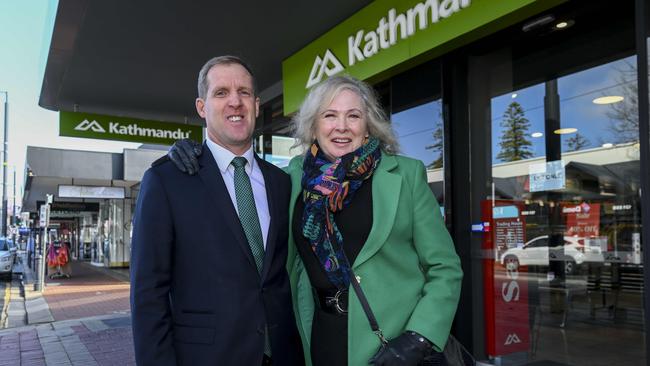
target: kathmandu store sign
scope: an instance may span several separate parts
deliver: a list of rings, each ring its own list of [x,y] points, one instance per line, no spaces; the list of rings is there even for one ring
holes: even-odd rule
[[[297,110],[308,89],[328,77],[338,74],[348,74],[363,80],[379,76],[389,71],[398,72],[397,66],[409,61],[413,63],[423,62],[523,19],[528,16],[541,12],[565,0],[429,0],[423,1],[407,0],[403,1],[379,0],[367,6],[283,62],[284,113],[289,114]]]
[[[201,126],[161,122],[94,114],[60,111],[60,136],[126,141],[140,143],[149,143],[165,145],[172,145],[177,139],[190,138],[200,143],[203,139]]]

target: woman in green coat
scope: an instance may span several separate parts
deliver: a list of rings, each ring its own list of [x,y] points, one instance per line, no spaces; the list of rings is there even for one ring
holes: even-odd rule
[[[291,280],[294,309],[307,362],[315,365],[367,365],[369,361],[378,365],[416,365],[433,350],[441,351],[447,340],[458,302],[462,274],[458,257],[440,214],[439,207],[427,183],[425,167],[420,161],[397,155],[396,139],[371,87],[351,77],[338,76],[329,79],[312,89],[294,119],[295,137],[306,149],[306,153],[291,160],[288,170],[292,183],[290,214],[292,221],[287,266]],[[373,358],[381,343],[372,331],[365,313],[354,291],[349,290],[349,267],[353,271],[388,342],[388,352]]]
[[[426,357],[435,357],[445,346],[457,306],[462,275],[459,259],[444,224],[439,207],[427,183],[425,166],[420,161],[398,155],[396,138],[372,88],[365,83],[347,76],[334,76],[313,88],[293,120],[296,140],[305,148],[305,153],[291,160],[288,169],[293,184],[289,209],[291,220],[287,266],[291,282],[294,310],[307,364],[315,366],[373,365],[418,365]],[[351,272],[357,280],[388,342],[385,349],[378,353],[382,343],[372,330],[367,317],[354,291],[350,290]],[[175,152],[183,154],[193,149],[179,149]]]

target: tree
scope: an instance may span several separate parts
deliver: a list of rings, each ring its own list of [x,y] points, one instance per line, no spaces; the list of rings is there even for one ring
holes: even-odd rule
[[[567,151],[577,151],[582,149],[583,148],[591,145],[590,141],[584,137],[584,136],[579,133],[575,133],[577,134],[573,137],[567,139],[566,142],[567,147]]]
[[[431,150],[439,156],[431,163],[426,167],[429,169],[437,169],[443,167],[443,149],[444,145],[443,135],[442,120],[439,120],[436,124],[436,128],[433,133],[433,144],[425,147],[426,150]],[[442,116],[439,117],[442,118]]]
[[[504,130],[501,136],[501,141],[499,144],[501,149],[496,159],[506,162],[521,160],[529,158],[533,156],[531,149],[532,143],[526,138],[528,130],[530,126],[529,120],[525,116],[522,106],[514,100],[508,107],[504,113],[502,119],[501,126]]]
[[[637,71],[635,65],[628,61],[624,69],[617,69],[618,73],[616,79],[617,85],[621,85],[619,90],[624,98],[621,102],[609,104],[609,110],[606,115],[610,118],[610,124],[609,128],[615,143],[639,142],[639,121],[638,98]]]

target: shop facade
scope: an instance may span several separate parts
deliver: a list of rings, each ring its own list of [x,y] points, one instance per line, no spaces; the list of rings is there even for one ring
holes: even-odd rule
[[[32,147],[28,147],[26,160],[28,171],[22,210],[34,212],[33,228],[35,233],[44,238],[45,250],[51,245],[68,245],[71,259],[87,261],[96,266],[115,268],[129,267],[130,263],[132,216],[142,175],[154,160],[165,154],[165,150],[133,149],[125,149],[123,153],[109,153],[78,151]],[[45,228],[39,228],[39,219],[38,214],[42,205],[47,203],[47,196],[51,196],[49,225]]]
[[[643,269],[649,252],[644,247],[650,234],[649,199],[640,193],[649,190],[648,78],[649,10],[645,1],[444,1],[375,1],[283,62],[283,97],[261,107],[268,129],[263,130],[261,146],[274,146],[273,131],[297,109],[308,88],[329,75],[347,73],[372,83],[380,96],[400,141],[402,154],[422,160],[427,168],[429,183],[439,201],[465,271],[462,296],[453,331],[478,359],[501,365],[647,365],[648,297],[644,289],[650,278]],[[265,151],[278,160],[275,150]]]

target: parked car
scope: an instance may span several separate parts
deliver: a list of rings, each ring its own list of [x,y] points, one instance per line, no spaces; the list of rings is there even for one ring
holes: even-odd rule
[[[564,265],[565,273],[570,274],[575,273],[577,266],[585,262],[603,262],[603,256],[600,251],[600,247],[589,245],[587,238],[567,236],[564,236],[564,243],[563,247],[557,246],[549,247],[549,237],[546,235],[536,237],[527,242],[521,247],[513,248],[509,249],[502,254],[500,260],[504,266],[512,268],[517,268],[521,265],[531,265],[548,266],[551,261],[563,261]]]
[[[3,237],[0,237],[0,276],[11,278],[17,249],[12,241],[7,239]]]

